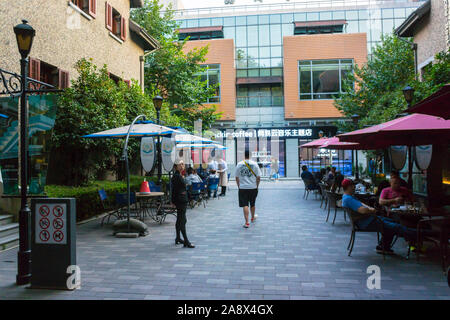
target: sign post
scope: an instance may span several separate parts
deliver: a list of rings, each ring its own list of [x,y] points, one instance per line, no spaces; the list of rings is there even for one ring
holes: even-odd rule
[[[74,198],[35,198],[31,200],[32,218],[32,251],[31,255],[32,267],[31,288],[40,288],[61,289],[74,290],[79,284],[79,270],[76,266],[76,202]],[[73,271],[77,272],[75,279],[72,274]],[[76,282],[70,283],[72,278]]]

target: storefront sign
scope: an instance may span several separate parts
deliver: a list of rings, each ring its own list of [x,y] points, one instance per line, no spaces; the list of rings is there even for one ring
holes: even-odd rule
[[[335,150],[324,149],[320,149],[316,156],[319,157],[329,157],[331,152],[332,157],[337,157],[338,155],[337,151]]]
[[[398,170],[401,170],[404,166],[406,162],[407,154],[407,146],[391,146],[390,149],[390,153],[392,164],[393,167]]]
[[[421,170],[426,170],[430,164],[432,156],[432,145],[426,145],[422,146],[416,146],[415,149],[415,158],[417,167]]]
[[[302,129],[298,128],[294,129],[288,128],[290,129],[258,129],[240,130],[236,130],[233,132],[220,132],[216,133],[215,138],[226,138],[231,137],[235,138],[244,137],[252,138],[261,137],[274,137],[311,138],[313,134],[313,129]]]
[[[143,137],[141,140],[141,147],[140,151],[141,161],[143,168],[146,172],[150,172],[152,169],[154,165],[155,155],[155,148],[154,139],[151,137]]]

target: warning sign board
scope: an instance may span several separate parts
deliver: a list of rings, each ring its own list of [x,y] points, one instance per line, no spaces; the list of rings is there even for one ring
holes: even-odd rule
[[[67,232],[66,228],[67,216],[67,208],[65,203],[55,204],[41,204],[37,203],[35,208],[36,212],[35,237],[35,242],[41,244],[66,244]]]

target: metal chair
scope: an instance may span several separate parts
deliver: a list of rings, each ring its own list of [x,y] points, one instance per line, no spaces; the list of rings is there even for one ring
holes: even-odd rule
[[[108,197],[106,192],[103,187],[102,189],[98,190],[98,192],[101,202],[104,211],[111,211],[105,215],[102,219],[101,222],[101,226],[103,226],[105,218],[106,219],[108,224],[111,217],[112,216],[116,217],[116,220],[120,218],[118,209],[116,207],[112,207],[107,203],[108,201]]]
[[[213,179],[208,179],[207,184],[208,194],[208,198],[210,194],[212,192],[218,193],[217,192],[218,190],[219,178],[211,178]],[[218,197],[216,198],[220,199],[220,197]]]
[[[380,226],[381,226],[380,230],[374,231],[369,231],[359,228],[357,221],[369,217],[367,216],[372,216],[376,218],[377,219],[379,219],[379,217],[375,215],[369,214],[361,214],[352,210],[349,208],[344,207],[344,210],[349,217],[352,225],[352,230],[350,240],[347,248],[348,252],[348,256],[350,256],[353,249],[356,236],[356,232],[377,232],[377,235],[378,243],[380,242],[380,238],[379,233],[383,234],[384,233],[384,229],[382,221],[380,219]],[[385,255],[384,246],[382,245],[382,249],[383,259],[385,259]]]
[[[322,208],[322,206],[325,202],[324,209],[326,209],[327,208],[327,204],[328,200],[326,192],[327,188],[327,185],[323,183],[320,183],[318,184],[321,192],[321,201],[320,208]]]
[[[328,204],[328,212],[326,222],[328,222],[330,211],[333,207],[334,211],[334,216],[332,224],[336,223],[335,222],[336,217],[337,213],[337,209],[341,209],[342,207],[337,204],[338,201],[342,199],[342,195],[337,193],[332,192],[327,190],[325,190],[326,194],[327,194]],[[346,213],[344,210],[344,219],[346,222]]]
[[[304,183],[305,187],[303,198],[307,200],[310,192],[314,192],[315,194],[316,200],[317,198],[318,186],[316,186],[313,180],[303,179],[302,179]]]
[[[119,208],[118,210],[120,218],[121,217],[123,217],[127,216],[128,197],[128,193],[116,193],[116,203]],[[136,207],[136,195],[134,192],[130,192],[130,217],[134,217],[143,220],[143,217],[141,217],[142,210],[141,209]],[[135,204],[135,205],[133,209],[132,205]]]

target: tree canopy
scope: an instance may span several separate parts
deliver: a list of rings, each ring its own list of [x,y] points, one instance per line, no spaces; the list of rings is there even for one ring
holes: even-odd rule
[[[203,128],[207,129],[220,117],[214,105],[203,105],[206,100],[215,95],[216,86],[208,86],[206,81],[201,81],[200,75],[204,68],[202,64],[208,51],[208,46],[187,51],[183,49],[187,40],[182,41],[178,40],[177,24],[174,20],[174,13],[171,6],[162,14],[162,5],[159,5],[158,0],[145,0],[144,7],[132,10],[131,18],[144,28],[147,32],[159,41],[161,48],[147,56],[145,62],[145,93],[152,97],[161,95],[170,108],[170,112],[179,117],[182,127],[192,131],[195,120],[201,119],[203,123]]]
[[[366,64],[362,66],[355,66],[353,74],[349,73],[344,84],[347,93],[335,99],[335,105],[347,118],[357,113],[360,117],[359,126],[379,124],[393,119],[407,108],[402,89],[408,84],[415,89],[413,104],[433,93],[444,84],[450,82],[450,76],[449,53],[441,53],[437,55],[434,63],[424,75],[422,81],[416,80],[414,70],[414,53],[412,49],[410,40],[403,40],[393,34],[383,35],[381,43],[374,48],[372,55]],[[341,124],[341,129],[351,130],[350,125]]]

